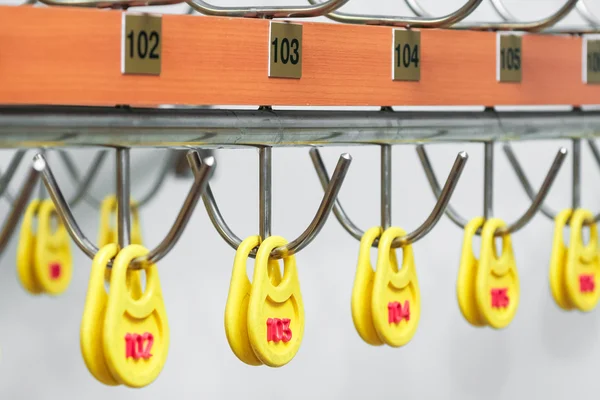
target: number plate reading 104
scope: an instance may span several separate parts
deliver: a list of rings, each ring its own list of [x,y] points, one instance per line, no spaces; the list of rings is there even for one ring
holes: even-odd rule
[[[600,84],[600,37],[595,36],[593,40],[587,37],[584,37],[583,42],[583,79],[584,83],[593,84]]]
[[[123,74],[135,74],[160,75],[161,71],[161,60],[162,20],[160,16],[146,15],[148,14],[136,15],[128,14],[124,13],[122,23],[122,46],[121,69]]]
[[[496,68],[497,72],[497,80],[500,82],[509,82],[520,83],[522,79],[522,59],[523,55],[522,50],[522,38],[520,35],[497,33],[497,64]]]
[[[402,81],[420,81],[420,32],[408,30],[394,29],[393,34],[392,63],[392,79]]]
[[[279,78],[301,78],[302,72],[302,24],[297,24],[274,22],[270,22],[269,55],[269,61],[268,76]]]

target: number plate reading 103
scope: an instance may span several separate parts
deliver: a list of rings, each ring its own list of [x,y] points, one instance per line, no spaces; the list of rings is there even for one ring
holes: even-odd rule
[[[128,14],[124,13],[122,23],[122,46],[121,69],[123,74],[135,74],[160,75],[161,71],[161,63],[162,17],[144,14],[138,15]]]
[[[392,61],[392,79],[400,81],[420,81],[420,59],[421,55],[420,48],[420,31],[405,30],[399,29],[393,29],[393,36]]]
[[[519,35],[499,33],[497,35],[497,80],[500,82],[507,82],[520,83],[522,79],[522,59],[523,55],[522,50],[522,37]]]
[[[302,24],[297,24],[274,22],[270,22],[269,53],[269,61],[268,76],[278,78],[301,78],[302,72]]]
[[[584,37],[583,42],[583,79],[584,83],[593,84],[600,84],[600,37],[595,36],[593,40],[588,37]]]

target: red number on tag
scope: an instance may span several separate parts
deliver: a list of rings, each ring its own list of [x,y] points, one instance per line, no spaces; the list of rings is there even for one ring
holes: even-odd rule
[[[60,278],[61,272],[61,267],[60,263],[54,262],[49,265],[49,270],[50,278],[52,279],[56,279]]]
[[[392,302],[388,303],[388,322],[398,324],[403,320],[410,321],[410,309],[409,302],[407,299],[404,303],[404,307],[400,302]]]
[[[592,274],[583,274],[579,276],[580,286],[580,292],[584,293],[585,292],[593,292],[595,289],[595,284],[594,275]]]
[[[290,341],[292,337],[292,332],[289,326],[291,320],[287,318],[280,319],[278,318],[267,318],[267,340],[268,342],[272,341],[278,343],[276,342],[282,341],[285,343]]]
[[[491,291],[491,302],[492,308],[506,308],[509,304],[509,298],[507,292],[508,288],[492,288]]]
[[[125,337],[125,344],[126,358],[132,358],[137,361],[139,358],[148,359],[152,356],[151,351],[152,345],[153,347],[154,338],[152,334],[147,332],[142,335],[136,334],[127,334]]]

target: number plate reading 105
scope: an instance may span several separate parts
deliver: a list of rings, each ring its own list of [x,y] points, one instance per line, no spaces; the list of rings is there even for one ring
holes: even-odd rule
[[[279,78],[301,78],[302,72],[302,24],[297,24],[274,22],[270,22],[269,53],[269,61],[268,76]]]
[[[126,14],[124,12],[122,23],[122,46],[121,69],[123,74],[137,74],[160,75],[161,71],[161,60],[162,20],[160,16],[147,15],[147,14],[138,15]]]
[[[420,81],[420,32],[411,30],[393,29],[393,36],[392,61],[392,79],[402,81]]]
[[[497,80],[500,82],[513,82],[520,83],[522,79],[522,59],[523,55],[522,50],[522,38],[520,35],[497,33]]]
[[[593,84],[600,84],[600,38],[596,36],[592,39],[584,36],[583,43],[583,79],[584,83]]]

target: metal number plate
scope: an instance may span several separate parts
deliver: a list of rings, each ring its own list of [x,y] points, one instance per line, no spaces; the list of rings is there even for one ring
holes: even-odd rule
[[[522,36],[513,34],[497,33],[497,80],[500,82],[507,82],[520,83],[522,79],[522,62],[523,58],[522,45]]]
[[[420,60],[421,54],[420,35],[420,31],[393,29],[393,35],[392,58],[392,80],[405,81],[420,81]]]
[[[137,15],[124,13],[122,21],[122,46],[121,69],[122,74],[133,74],[160,75],[161,71],[162,45],[162,18],[159,16],[144,14]]]
[[[583,57],[582,63],[583,71],[583,82],[589,84],[600,84],[600,36],[596,35],[592,37],[583,37],[583,49],[582,53]]]
[[[302,75],[302,25],[289,23],[276,22],[270,21],[269,49],[269,61],[268,76],[274,78],[292,78],[299,79]]]

